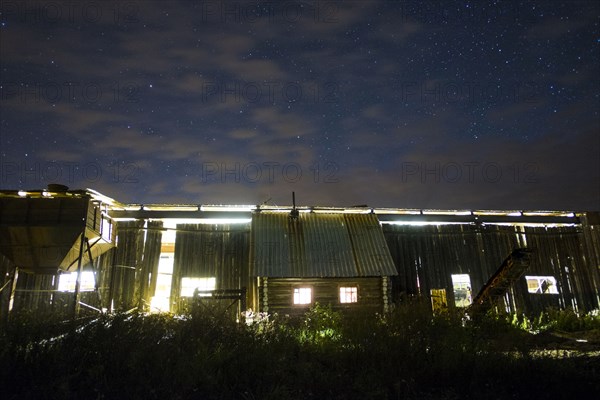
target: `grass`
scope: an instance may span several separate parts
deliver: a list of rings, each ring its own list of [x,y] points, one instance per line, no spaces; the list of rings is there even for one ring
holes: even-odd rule
[[[477,321],[464,321],[461,314],[431,315],[427,304],[419,303],[398,307],[390,315],[343,315],[317,304],[302,318],[271,317],[249,326],[235,323],[216,310],[193,309],[188,316],[129,314],[102,315],[64,323],[49,318],[42,320],[25,315],[14,316],[0,337],[0,384],[3,399],[367,399],[517,399],[522,398],[553,399],[585,397],[600,390],[600,359],[581,357],[558,358],[530,356],[531,335],[514,326],[508,318],[487,317]]]

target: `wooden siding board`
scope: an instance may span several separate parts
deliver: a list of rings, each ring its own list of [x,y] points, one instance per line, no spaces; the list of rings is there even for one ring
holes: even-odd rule
[[[120,221],[117,225],[117,235],[118,245],[116,254],[114,274],[114,286],[113,298],[116,310],[127,310],[137,306],[135,294],[139,287],[136,283],[136,270],[140,267],[143,255],[144,235],[143,229],[144,221],[139,221]]]
[[[185,277],[216,277],[216,289],[240,289],[248,286],[249,244],[249,224],[224,224],[220,225],[198,224],[178,224],[176,236],[173,273],[171,289],[171,304],[179,304],[179,296],[181,289],[181,279]]]
[[[429,226],[393,225],[384,224],[383,231],[399,274],[397,290],[417,295],[415,269],[419,273],[422,294],[427,295],[430,289],[436,287],[445,287],[452,294],[451,274],[468,273],[471,279],[472,288],[475,293],[498,268],[505,257],[514,249],[522,246],[525,240],[533,250],[532,263],[526,275],[553,275],[560,286],[559,295],[538,295],[528,293],[525,279],[518,280],[508,292],[508,304],[522,310],[536,312],[547,306],[571,307],[575,304],[586,310],[597,308],[597,287],[593,286],[598,269],[587,266],[585,255],[590,252],[581,250],[583,238],[581,228],[574,226],[544,227],[528,226],[524,228],[500,225],[451,225]]]

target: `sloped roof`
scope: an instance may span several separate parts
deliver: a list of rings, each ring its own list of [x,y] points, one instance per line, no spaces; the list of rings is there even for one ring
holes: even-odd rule
[[[0,195],[0,253],[4,255],[23,271],[53,274],[60,270],[69,271],[76,270],[80,252],[82,232],[88,241],[89,251],[85,248],[82,258],[83,266],[114,246],[114,233],[111,220],[104,214],[100,201],[85,192],[61,193],[52,193],[42,194],[41,192],[22,195]]]
[[[346,277],[389,276],[397,274],[376,215],[372,214],[302,213],[295,219],[290,218],[287,212],[262,212],[254,213],[252,219],[251,259],[253,276],[272,277]]]

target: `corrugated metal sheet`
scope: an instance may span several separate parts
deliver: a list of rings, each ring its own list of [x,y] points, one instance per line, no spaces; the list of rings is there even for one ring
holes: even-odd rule
[[[397,274],[395,267],[376,216],[372,214],[349,214],[301,213],[297,219],[291,219],[288,213],[274,212],[263,212],[253,214],[252,225],[252,275],[267,277],[347,277],[388,276]]]

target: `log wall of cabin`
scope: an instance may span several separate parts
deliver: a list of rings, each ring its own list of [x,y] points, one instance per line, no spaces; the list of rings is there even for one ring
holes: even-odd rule
[[[375,312],[383,312],[383,304],[382,277],[364,277],[362,278],[260,278],[258,288],[260,311],[265,311],[270,314],[274,314],[295,316],[303,314],[313,305],[317,302],[322,305],[331,305],[332,309],[337,311],[368,310]],[[294,288],[307,287],[312,288],[312,303],[303,305],[293,305],[293,298]],[[339,287],[357,286],[358,303],[340,303],[339,296]]]

